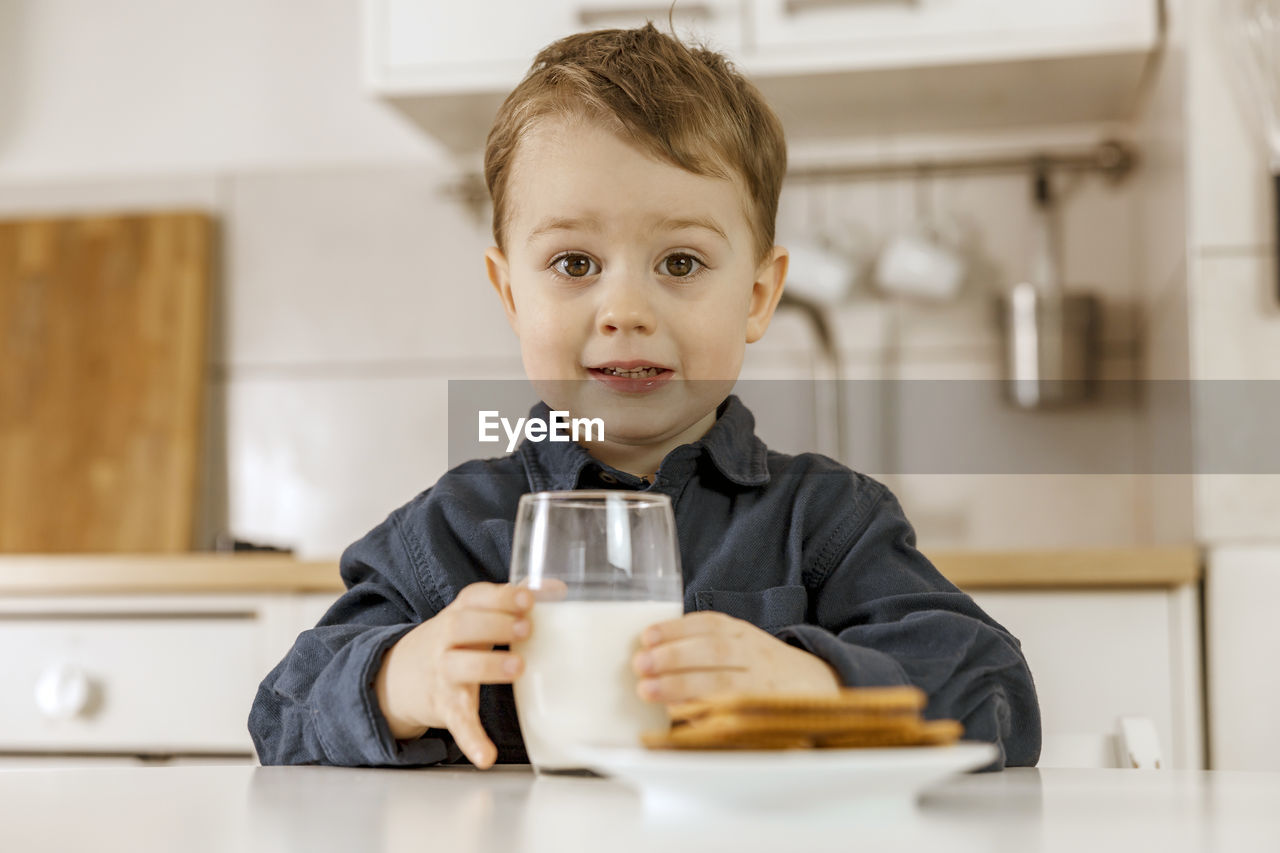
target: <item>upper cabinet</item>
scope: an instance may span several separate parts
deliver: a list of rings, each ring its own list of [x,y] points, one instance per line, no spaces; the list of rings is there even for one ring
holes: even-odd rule
[[[472,3],[442,3],[437,0],[366,0],[369,41],[369,72],[374,89],[387,94],[414,93],[455,93],[461,91],[510,90],[522,77],[539,49],[572,32],[642,25],[647,19],[666,29],[669,4],[611,0],[584,2],[509,0],[482,0]],[[672,19],[679,34],[712,42],[719,49],[738,56],[742,47],[745,16],[740,0],[711,0],[695,3],[678,3]]]
[[[1157,35],[1158,11],[1154,0],[883,0],[750,0],[747,11],[753,27],[751,67],[760,71],[836,69],[849,70],[998,61],[1152,49]]]
[[[1129,118],[1137,105],[1143,71],[1160,42],[1160,0],[678,0],[669,18],[678,34],[724,52],[759,85],[779,113],[792,140],[906,131],[935,131]],[[425,0],[366,0],[367,75],[372,91],[397,105],[454,153],[469,157],[478,152],[501,100],[521,78],[540,48],[569,33],[603,28],[637,26],[647,20],[667,31],[670,3],[639,0],[488,0],[467,4],[447,4]]]

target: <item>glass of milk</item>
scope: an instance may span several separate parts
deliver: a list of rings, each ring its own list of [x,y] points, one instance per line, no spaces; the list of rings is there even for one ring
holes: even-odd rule
[[[639,699],[631,663],[643,631],[652,624],[680,617],[683,612],[683,584],[671,499],[654,492],[584,491],[527,493],[519,500],[509,580],[534,591],[530,637],[511,646],[524,657],[525,670],[513,686],[519,722],[531,762],[538,770],[565,771],[582,767],[573,757],[573,746],[638,746],[641,732],[668,726],[665,708]]]

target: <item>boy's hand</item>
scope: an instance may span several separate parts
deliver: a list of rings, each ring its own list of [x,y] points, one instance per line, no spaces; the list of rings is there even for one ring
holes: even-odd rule
[[[633,658],[633,669],[640,678],[636,690],[641,699],[669,704],[691,700],[722,692],[824,692],[837,690],[841,685],[835,671],[821,658],[779,640],[748,622],[716,612],[707,611],[687,615],[680,619],[654,624],[641,635],[642,648]]]
[[[375,681],[376,697],[393,736],[399,739],[418,738],[431,728],[447,729],[468,759],[478,768],[486,769],[496,761],[496,749],[482,727],[478,713],[479,685],[513,682],[521,672],[524,664],[519,654],[492,649],[528,637],[531,623],[526,617],[534,598],[528,589],[507,584],[475,583],[464,588],[450,605],[403,636],[387,651]]]

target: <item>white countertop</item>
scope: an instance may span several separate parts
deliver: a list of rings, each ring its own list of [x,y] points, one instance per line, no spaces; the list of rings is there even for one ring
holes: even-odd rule
[[[1280,773],[1030,769],[956,777],[927,793],[914,813],[880,814],[850,808],[803,817],[749,814],[684,822],[645,814],[638,796],[616,782],[596,778],[535,776],[528,768],[385,770],[304,767],[196,766],[148,767],[94,767],[0,770],[0,849],[8,851],[215,851],[396,851],[468,853],[475,851],[645,851],[712,850],[732,853],[831,850],[1010,851],[1243,851],[1280,849]]]

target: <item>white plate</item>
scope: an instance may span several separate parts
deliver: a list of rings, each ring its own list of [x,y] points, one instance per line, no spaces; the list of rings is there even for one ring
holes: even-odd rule
[[[592,747],[575,749],[576,757],[592,770],[613,778],[641,792],[647,809],[667,812],[717,810],[794,812],[866,805],[874,811],[899,811],[913,808],[917,793],[950,775],[989,765],[999,754],[991,743],[961,742],[949,746],[935,747],[764,751],[690,751]]]

